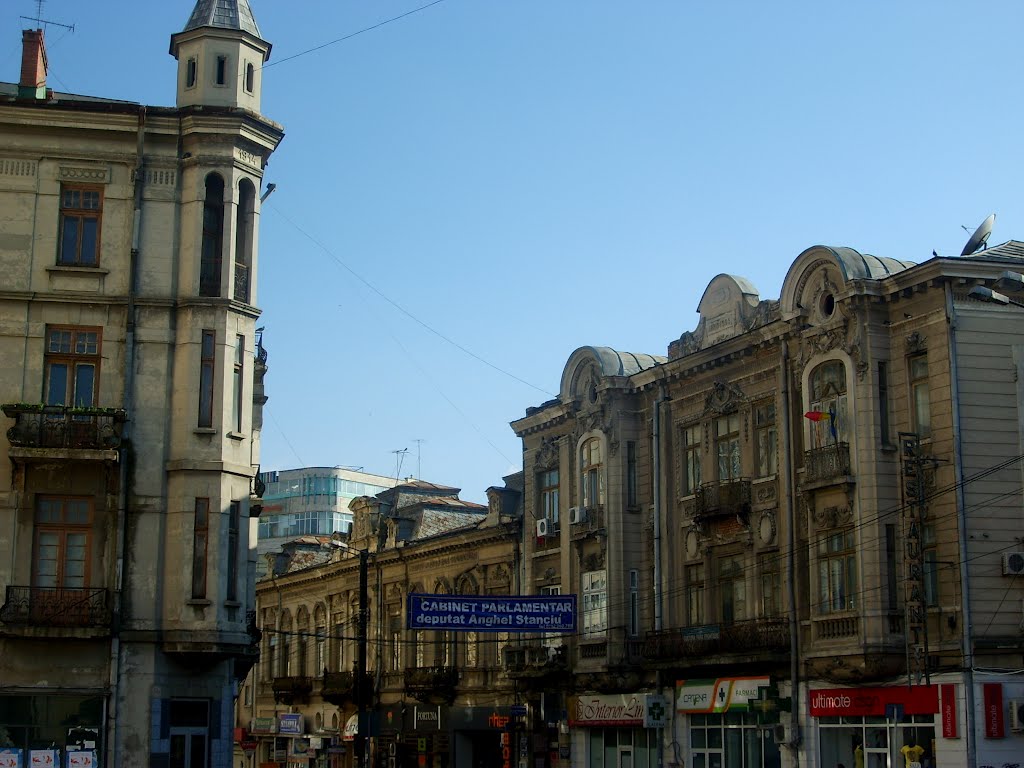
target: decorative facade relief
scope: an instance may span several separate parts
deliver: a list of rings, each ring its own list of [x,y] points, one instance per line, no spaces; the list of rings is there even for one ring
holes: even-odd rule
[[[539,470],[547,470],[557,468],[559,461],[559,448],[560,438],[550,437],[543,437],[535,457],[535,467]]]
[[[708,416],[720,416],[735,413],[739,407],[747,402],[747,398],[739,387],[731,383],[720,381],[715,381],[712,389],[705,398],[704,414]]]

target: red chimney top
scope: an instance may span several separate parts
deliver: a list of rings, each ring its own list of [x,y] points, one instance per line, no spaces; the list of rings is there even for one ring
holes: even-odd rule
[[[19,86],[19,97],[42,99],[46,97],[46,79],[47,63],[42,29],[36,30],[23,30],[23,49],[21,75]]]

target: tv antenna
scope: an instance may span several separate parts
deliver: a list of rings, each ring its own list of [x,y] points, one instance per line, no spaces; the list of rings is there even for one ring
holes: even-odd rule
[[[991,235],[996,215],[992,213],[981,223],[973,233],[965,245],[963,250],[960,256],[969,256],[983,249],[987,248],[987,241]],[[963,227],[965,231],[969,231],[967,227]]]
[[[401,467],[405,456],[408,452],[408,448],[401,449],[390,451],[396,455],[396,480],[401,479]]]
[[[21,16],[22,19],[35,22],[37,28],[43,28],[44,25],[51,25],[61,27],[74,33],[75,28],[74,25],[69,25],[58,22],[46,20],[42,18],[42,11],[45,0],[36,0],[36,13],[35,17],[25,16]]]
[[[427,441],[424,439],[415,439],[413,440],[417,445],[417,473],[416,475],[417,479],[422,479],[421,468],[421,449],[422,443]]]

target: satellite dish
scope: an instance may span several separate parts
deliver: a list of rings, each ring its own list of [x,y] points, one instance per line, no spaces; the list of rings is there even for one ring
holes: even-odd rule
[[[992,213],[978,227],[968,240],[960,256],[969,256],[986,247],[987,241],[991,235],[996,214]]]

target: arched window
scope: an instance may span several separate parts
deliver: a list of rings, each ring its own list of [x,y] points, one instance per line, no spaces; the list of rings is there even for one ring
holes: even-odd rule
[[[221,271],[223,240],[224,196],[224,181],[218,174],[212,173],[206,178],[201,251],[200,278],[200,288],[199,292],[201,296],[221,296]]]
[[[820,448],[846,442],[847,404],[847,391],[845,366],[842,361],[832,360],[817,366],[811,374],[809,382],[810,396],[810,408],[808,416],[811,420],[811,448]]]
[[[581,446],[580,453],[581,498],[583,507],[587,509],[596,509],[604,503],[604,494],[602,464],[601,441],[599,437],[594,437],[585,441]]]
[[[238,301],[250,303],[250,295],[255,201],[255,187],[249,179],[243,179],[240,183],[236,218],[234,299]]]

